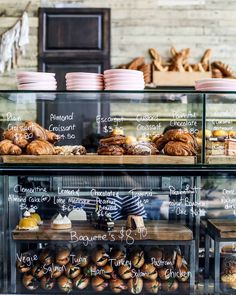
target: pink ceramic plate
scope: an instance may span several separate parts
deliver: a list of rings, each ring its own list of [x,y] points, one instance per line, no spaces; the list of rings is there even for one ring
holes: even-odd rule
[[[57,87],[53,85],[19,85],[17,86],[19,90],[56,90]]]
[[[235,80],[232,84],[232,82],[220,81],[213,81],[215,82],[211,81],[213,82],[207,82],[199,84],[196,85],[197,89],[199,87],[203,88],[202,87],[204,88],[213,87],[234,87],[236,86],[236,82]]]
[[[57,80],[53,77],[30,77],[28,78],[19,78],[18,77],[17,82],[21,84],[27,83],[31,83],[44,82],[42,83],[47,82],[51,82],[55,83],[56,81]]]
[[[142,87],[139,87],[135,86],[137,87],[129,86],[123,86],[117,87],[119,86],[114,86],[112,87],[106,87],[105,90],[133,90],[133,91],[138,90],[142,90],[144,89],[143,85]]]
[[[66,81],[78,82],[82,81],[81,82],[85,81],[98,82],[103,82],[103,78],[93,77],[87,77],[83,76],[85,77],[70,78],[72,77],[66,79]]]
[[[19,72],[15,75],[18,77],[26,78],[28,77],[32,78],[33,77],[54,77],[55,75],[55,73],[39,72]]]
[[[218,91],[236,91],[236,86],[234,87],[199,87],[195,89],[198,91],[213,91],[211,92]]]
[[[66,84],[66,87],[69,88],[100,88],[98,89],[104,88],[104,85],[100,85],[84,84]]]
[[[142,78],[130,77],[128,78],[113,78],[105,79],[105,82],[108,83],[125,83],[131,81],[133,83],[137,83],[135,82],[140,83],[140,82],[144,83],[144,79]]]
[[[94,77],[103,78],[103,74],[94,73],[82,72],[70,72],[72,73],[67,73],[65,76],[66,79],[70,78],[85,77]]]
[[[47,82],[43,83],[44,82],[40,83],[30,83],[18,84],[18,86],[23,87],[37,87],[35,86],[44,87],[56,87],[57,85],[57,83],[53,82],[55,83],[45,83]]]
[[[105,81],[101,80],[93,79],[95,80],[91,79],[68,79],[67,78],[66,83],[88,83],[103,84],[104,82]]]
[[[104,71],[104,75],[117,74],[134,74],[141,75],[144,73],[141,71],[126,69],[111,69],[109,70]]]
[[[199,84],[207,82],[214,82],[214,81],[218,82],[222,82],[226,81],[227,82],[231,82],[236,81],[235,79],[219,78],[212,78],[208,79],[204,79],[195,81],[196,84]]]
[[[126,73],[127,74],[117,73],[104,75],[104,79],[115,78],[123,78],[123,79],[128,77],[135,78],[143,78],[143,74],[144,73],[140,72],[142,74]]]
[[[85,87],[79,86],[73,86],[75,87],[70,86],[69,88],[69,86],[65,88],[68,90],[97,90],[99,91],[105,89],[102,87],[95,87],[89,86]]]

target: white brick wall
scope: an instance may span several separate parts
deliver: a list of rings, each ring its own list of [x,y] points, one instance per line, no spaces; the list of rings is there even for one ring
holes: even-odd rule
[[[133,57],[145,55],[148,59],[147,49],[150,47],[156,47],[163,56],[169,56],[169,48],[173,45],[180,49],[184,47],[190,47],[192,50],[192,55],[196,61],[203,53],[206,48],[213,48],[213,60],[221,60],[231,65],[236,70],[236,0],[206,0],[204,5],[165,7],[158,6],[157,0],[64,0],[32,0],[31,23],[31,43],[29,47],[28,58],[22,59],[21,64],[21,69],[28,68],[32,69],[36,68],[37,62],[36,56],[37,42],[37,9],[39,5],[46,7],[52,7],[57,5],[75,7],[110,7],[112,10],[112,44],[111,61],[113,66],[130,61]],[[0,12],[6,8],[8,13],[7,17],[13,17],[19,15],[20,11],[29,0],[0,0]],[[14,80],[7,80],[7,73],[5,80],[0,76],[0,89],[13,87]],[[6,26],[6,22],[0,18],[0,33],[1,27]],[[11,19],[5,20],[10,23]]]

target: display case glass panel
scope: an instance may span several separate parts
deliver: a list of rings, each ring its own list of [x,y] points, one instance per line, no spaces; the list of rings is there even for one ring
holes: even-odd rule
[[[7,163],[28,164],[32,163],[47,164],[51,163],[84,164],[133,164],[190,165],[201,163],[201,152],[202,136],[199,132],[202,128],[202,117],[203,107],[201,94],[189,93],[170,93],[166,92],[162,93],[148,91],[144,92],[117,92],[43,93],[10,93],[6,92],[0,94],[0,109],[2,138],[13,140],[21,149],[21,157],[14,157],[5,151],[1,161]],[[37,139],[47,139],[47,133],[44,137],[42,127],[54,133],[60,137],[59,143],[52,142],[57,146],[68,146],[83,145],[88,153],[82,157],[60,157],[56,155],[44,158],[53,152],[47,151],[35,158],[29,156],[39,153],[38,148],[29,148],[28,144]],[[104,137],[112,136],[111,134],[116,136],[108,140],[100,141]],[[22,144],[22,140],[26,140],[26,144]],[[101,147],[97,155],[99,143]],[[57,149],[56,154],[62,151]],[[172,129],[182,129],[177,131]]]
[[[9,228],[8,234],[9,246],[8,260],[9,270],[7,280],[10,294],[22,294],[30,292],[38,294],[45,293],[65,293],[65,285],[75,292],[81,289],[83,293],[100,290],[115,293],[124,291],[143,293],[151,293],[155,290],[161,290],[161,281],[163,291],[175,291],[182,294],[187,294],[194,289],[195,279],[195,236],[197,231],[196,222],[197,210],[194,205],[187,207],[183,205],[183,199],[194,204],[199,197],[198,179],[190,176],[159,176],[153,172],[119,172],[109,173],[104,171],[99,173],[87,173],[83,172],[76,175],[52,175],[44,176],[22,175],[9,176],[8,197],[7,207]],[[78,285],[81,279],[86,280],[82,286]],[[31,220],[36,218],[36,223]]]
[[[229,165],[236,164],[236,150],[235,146],[236,140],[236,106],[235,104],[236,94],[232,93],[214,93],[210,94],[206,94],[206,138],[205,142],[206,150],[206,164],[216,165],[227,164]]]

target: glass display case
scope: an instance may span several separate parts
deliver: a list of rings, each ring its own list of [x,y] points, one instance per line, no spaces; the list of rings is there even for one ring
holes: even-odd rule
[[[232,94],[221,93],[215,94],[186,91],[96,92],[0,92],[0,189],[1,193],[0,204],[1,215],[0,258],[1,269],[0,282],[1,294],[50,294],[77,293],[88,294],[94,292],[110,294],[233,294],[235,287],[236,193],[234,154],[226,154],[233,150],[228,142],[234,142],[233,128],[227,130],[227,135],[214,133],[226,125],[222,110],[231,109],[230,121],[234,123]],[[212,143],[223,142],[225,155],[216,154]],[[209,111],[214,104],[215,111]]]

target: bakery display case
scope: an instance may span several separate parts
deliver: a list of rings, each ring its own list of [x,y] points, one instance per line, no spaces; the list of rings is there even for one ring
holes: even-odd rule
[[[205,142],[206,146],[206,162],[210,164],[214,164],[218,165],[223,164],[235,164],[236,154],[235,144],[236,140],[235,104],[235,97],[236,97],[234,93],[222,93],[220,94],[214,93],[206,95],[206,138]]]
[[[213,132],[222,130],[211,120],[224,120],[217,114],[222,110],[231,109],[231,121],[233,122],[232,94],[213,94],[188,91],[173,91],[57,92],[0,92],[0,211],[1,243],[0,260],[2,271],[0,277],[1,294],[49,294],[78,293],[89,294],[96,292],[103,294],[195,294],[233,293],[235,273],[233,267],[235,243],[235,176],[233,161],[216,163],[212,159],[217,157],[211,145],[215,138]],[[233,141],[233,133],[227,133],[223,144]],[[215,105],[216,113],[210,112],[211,104]]]

